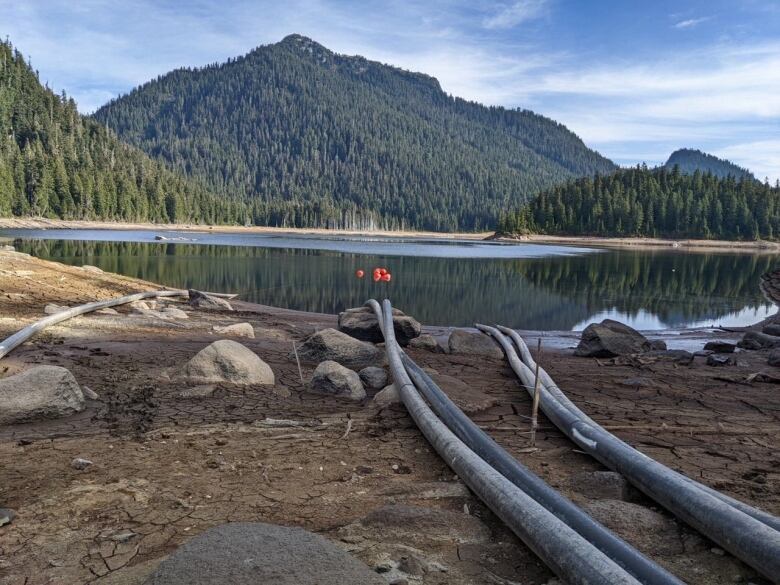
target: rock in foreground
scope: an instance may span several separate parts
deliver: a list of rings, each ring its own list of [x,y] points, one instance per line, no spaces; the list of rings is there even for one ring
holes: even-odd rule
[[[754,331],[747,331],[743,336],[743,338],[738,342],[737,346],[743,349],[755,350],[780,347],[780,337]]]
[[[629,355],[646,352],[652,350],[666,350],[666,345],[662,342],[652,342],[636,330],[622,323],[610,319],[606,319],[599,323],[592,323],[583,331],[580,342],[575,351],[575,355],[581,357],[589,357],[606,358]]]
[[[201,309],[212,310],[220,310],[233,311],[233,309],[229,302],[222,298],[212,296],[202,292],[191,289],[188,290],[190,306]]]
[[[332,360],[351,368],[361,368],[374,365],[382,365],[384,355],[382,351],[370,343],[361,341],[334,329],[329,328],[316,332],[306,339],[298,351],[299,358],[304,361],[317,363],[328,360]],[[294,353],[290,353],[290,358],[295,359]]]
[[[703,349],[706,351],[711,351],[715,353],[735,353],[736,345],[731,343],[720,341],[710,341],[705,344]]]
[[[84,409],[84,397],[82,391],[72,374],[64,367],[43,365],[34,367],[15,375],[0,380],[0,424],[11,424],[31,421],[43,418],[56,418],[70,415]]]
[[[450,353],[455,354],[467,354],[488,357],[501,360],[504,356],[503,352],[493,339],[487,335],[480,333],[473,333],[466,331],[455,329],[450,335],[448,342]]]
[[[311,391],[346,398],[358,401],[362,400],[367,396],[359,375],[355,372],[345,367],[334,361],[329,360],[323,362],[318,365],[314,372],[310,384]]]
[[[339,314],[338,325],[339,330],[357,339],[374,343],[384,342],[384,339],[378,321],[371,307],[359,307],[346,310]],[[413,339],[417,338],[421,332],[421,324],[412,317],[405,315],[401,310],[393,309],[393,322],[396,339],[400,345],[405,346]]]
[[[321,585],[328,583],[343,585],[387,585],[385,581],[365,565],[325,538],[299,528],[289,528],[260,523],[233,523],[212,528],[183,545],[161,564],[144,585],[211,585],[215,584],[246,585],[272,584],[277,585]]]
[[[189,380],[200,383],[226,383],[240,385],[274,385],[275,377],[271,368],[252,351],[244,346],[232,340],[218,340],[202,350],[185,365],[184,376]]]
[[[363,384],[369,389],[374,390],[380,390],[388,384],[388,376],[386,371],[382,368],[370,366],[359,371],[358,373]]]

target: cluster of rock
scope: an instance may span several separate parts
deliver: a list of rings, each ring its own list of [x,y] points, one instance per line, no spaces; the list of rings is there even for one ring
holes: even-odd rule
[[[746,331],[743,335],[742,339],[737,343],[737,347],[744,350],[770,350],[767,359],[768,365],[775,367],[780,367],[780,323],[773,322],[764,326],[761,331]]]
[[[339,314],[338,321],[338,330],[356,339],[372,343],[379,343],[384,341],[384,337],[374,311],[368,305],[347,310]],[[402,346],[406,346],[421,335],[421,325],[417,320],[397,309],[393,309],[393,323],[396,340]]]

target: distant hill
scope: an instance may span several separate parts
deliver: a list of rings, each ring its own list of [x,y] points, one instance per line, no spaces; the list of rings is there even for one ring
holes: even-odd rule
[[[739,178],[746,177],[744,178],[756,179],[750,171],[735,164],[727,160],[719,158],[696,149],[679,149],[671,154],[664,166],[668,169],[672,169],[676,165],[679,167],[680,171],[686,174],[692,174],[697,170],[704,172],[709,172],[718,177],[724,178],[729,175]]]
[[[543,192],[525,206],[501,216],[498,231],[502,233],[537,233],[562,235],[633,236],[745,240],[780,239],[780,188],[755,181],[737,179],[732,175],[722,178],[711,173],[683,174],[677,166],[670,170],[665,167],[649,169],[645,165],[617,171],[609,175],[576,179]]]
[[[221,201],[209,194],[206,189],[173,173],[138,149],[122,142],[95,120],[81,117],[72,99],[57,95],[41,84],[36,73],[9,42],[0,42],[0,217],[30,215],[69,219],[96,219],[165,222],[190,222],[229,223],[243,218],[245,214],[240,205]]]
[[[434,78],[361,58],[338,55],[306,37],[291,35],[278,43],[260,47],[244,56],[201,68],[177,70],[149,82],[99,109],[93,116],[125,140],[203,184],[218,195],[246,202],[252,223],[295,226],[418,228],[441,230],[492,228],[501,210],[528,200],[535,193],[571,178],[616,170],[615,164],[589,148],[563,125],[529,111],[484,106],[445,94]]]

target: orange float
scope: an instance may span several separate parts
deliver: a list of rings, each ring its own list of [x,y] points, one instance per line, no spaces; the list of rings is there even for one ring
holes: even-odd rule
[[[390,273],[386,273],[381,276],[382,280],[386,282],[390,282],[392,277]]]
[[[365,273],[364,272],[362,269],[358,269],[355,274],[357,278],[363,278]]]

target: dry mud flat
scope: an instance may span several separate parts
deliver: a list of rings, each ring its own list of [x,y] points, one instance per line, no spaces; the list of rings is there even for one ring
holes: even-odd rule
[[[151,570],[179,545],[212,526],[232,521],[259,521],[306,528],[330,538],[395,584],[556,584],[554,577],[467,489],[430,448],[400,405],[384,408],[311,394],[289,352],[315,330],[335,326],[336,318],[234,303],[235,312],[206,312],[173,300],[164,303],[187,311],[187,320],[166,321],[122,307],[116,315],[89,314],[50,328],[0,361],[0,376],[11,375],[34,364],[63,365],[99,396],[82,412],[68,418],[0,427],[0,507],[14,509],[17,518],[0,528],[0,584],[142,583]],[[780,513],[780,388],[775,384],[744,381],[749,374],[768,370],[765,351],[740,353],[737,366],[712,368],[698,357],[690,368],[666,362],[608,361],[573,357],[571,350],[546,353],[541,362],[569,396],[593,418],[648,455],[715,488],[776,514]],[[536,450],[528,448],[529,400],[504,360],[413,350],[409,354],[421,365],[439,372],[438,383],[464,406],[471,416],[522,462],[644,552],[691,584],[764,583],[754,572],[639,495],[618,487],[596,486],[586,473],[603,469],[542,419]],[[0,338],[41,317],[46,303],[70,305],[156,287],[148,283],[0,251]],[[210,392],[176,378],[189,358],[220,337],[213,327],[250,322],[256,338],[235,338],[263,358],[275,372],[275,386],[242,388],[218,384]],[[316,365],[303,363],[303,378],[308,381]],[[72,466],[76,457],[93,462],[81,470]]]

